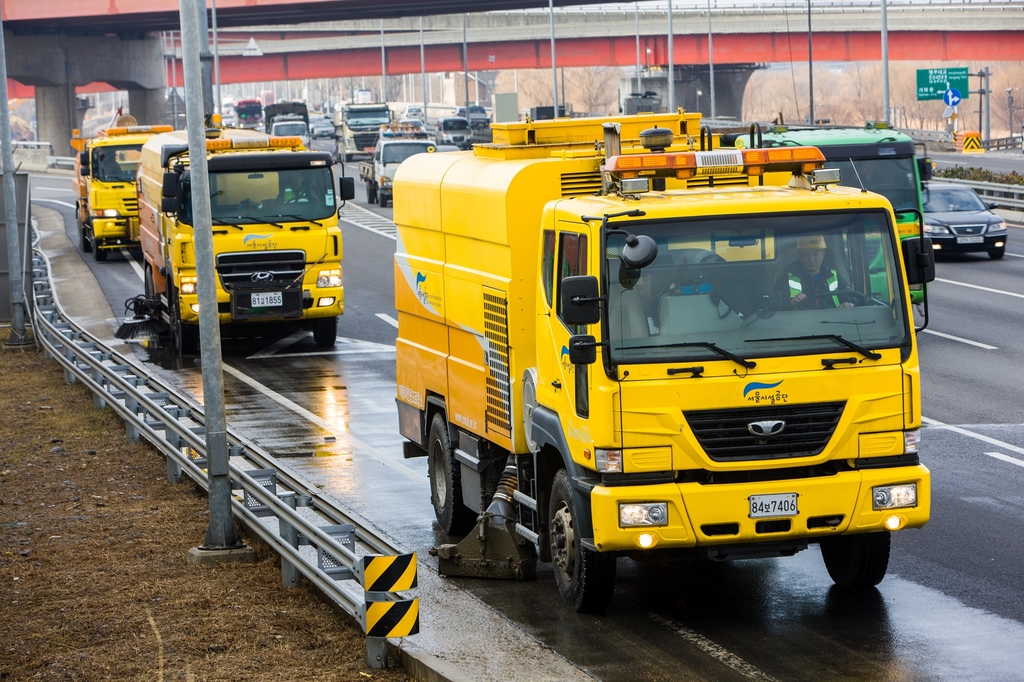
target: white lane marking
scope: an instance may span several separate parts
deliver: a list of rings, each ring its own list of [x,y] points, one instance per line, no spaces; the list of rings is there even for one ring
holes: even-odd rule
[[[301,357],[324,356],[335,356],[361,354],[388,353],[395,353],[395,347],[386,347],[350,350],[320,351],[316,351],[297,353],[278,353],[270,357],[278,358]]]
[[[398,321],[386,314],[379,313],[375,316],[396,328],[398,328]]]
[[[973,438],[997,447],[1014,452],[1024,456],[1024,448],[987,436],[979,434],[964,428],[951,425],[922,416],[922,422],[930,426],[946,429],[967,437]]]
[[[49,187],[45,187],[33,185],[32,190],[33,194],[38,191],[48,192],[69,193],[75,193],[75,190],[70,188]]]
[[[1024,468],[1024,461],[998,452],[986,452],[985,454],[996,459],[1010,463]]]
[[[337,425],[331,423],[272,390],[240,371],[229,365],[225,364],[221,367],[223,372],[231,375],[280,405],[320,427],[329,433],[335,433]],[[338,436],[338,440],[344,440],[370,458],[390,468],[406,478],[424,487],[428,486],[428,478],[412,470],[350,434],[346,433]]]
[[[1009,257],[1024,258],[1024,255],[1005,252],[1004,255]]]
[[[1024,294],[1016,293],[977,285],[940,278],[935,278],[937,282],[947,283],[965,287],[1013,297],[1024,298]]]
[[[352,202],[348,202],[339,212],[339,217],[349,223],[393,240],[397,241],[397,227],[394,222],[367,209]]]
[[[140,280],[144,280],[144,273],[142,267],[136,261],[128,249],[122,248],[120,252],[133,268]]]
[[[647,616],[652,620],[664,626],[704,653],[749,679],[761,680],[775,682],[774,678],[711,640],[673,620],[650,612]]]
[[[952,335],[936,331],[930,329],[926,329],[922,332],[974,346],[988,350],[997,350],[998,348],[994,346]]]
[[[54,199],[40,198],[33,198],[32,201],[41,202],[45,202],[58,204],[72,209],[76,208],[76,205],[66,202]]]
[[[247,357],[247,361],[272,356],[279,350],[290,345],[307,336],[310,333],[307,331],[298,331],[277,341],[264,349],[254,354]]]

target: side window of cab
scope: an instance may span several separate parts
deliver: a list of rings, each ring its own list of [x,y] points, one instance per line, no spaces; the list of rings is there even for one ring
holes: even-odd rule
[[[588,274],[587,269],[587,234],[561,233],[559,241],[558,257],[556,278],[559,285],[564,278],[568,277]],[[560,320],[562,318],[560,295],[557,300],[557,312]],[[581,331],[567,325],[574,333],[582,333]]]
[[[541,273],[547,306],[550,308],[553,301],[552,295],[555,259],[555,233],[551,230],[545,230],[543,233],[543,252],[541,268]]]

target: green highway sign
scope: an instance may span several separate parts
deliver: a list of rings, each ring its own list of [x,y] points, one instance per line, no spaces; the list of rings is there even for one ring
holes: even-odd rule
[[[950,89],[958,90],[964,99],[969,98],[968,68],[964,67],[950,68],[922,69],[917,70],[917,100],[942,100],[945,92]]]

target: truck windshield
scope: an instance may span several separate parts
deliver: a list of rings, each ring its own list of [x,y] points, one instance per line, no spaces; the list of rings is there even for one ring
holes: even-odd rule
[[[380,125],[390,123],[390,116],[388,110],[369,110],[367,111],[347,111],[344,118],[349,126],[365,126]]]
[[[464,119],[445,119],[442,123],[442,129],[447,131],[458,130],[467,130],[469,127],[469,122]]]
[[[621,233],[608,234],[606,241],[606,276],[609,283],[606,334],[613,363],[656,363],[720,359],[726,352],[741,358],[843,352],[856,347],[869,351],[900,346],[909,341],[908,318],[888,213],[882,211],[764,214],[693,220],[636,222],[621,227],[627,231],[652,237],[658,245],[657,260],[642,270],[627,269],[620,257],[625,238]]]
[[[273,126],[273,134],[279,136],[304,136],[308,134],[308,130],[304,122],[288,122],[286,123],[280,123]]]
[[[235,103],[235,113],[240,119],[245,120],[258,119],[262,117],[262,105],[257,101],[241,101]]]
[[[842,177],[840,185],[858,188],[862,186],[868,190],[885,196],[890,202],[896,212],[914,209],[919,209],[918,200],[918,187],[915,175],[915,159],[906,157],[882,157],[884,158],[860,159],[829,159],[825,166],[829,168],[840,168]],[[822,148],[827,153],[828,148]]]
[[[433,143],[427,142],[421,143],[411,143],[389,144],[384,145],[382,151],[382,163],[387,164],[400,164],[412,155],[427,152],[429,148],[434,147]]]
[[[216,228],[218,224],[264,224],[270,222],[293,222],[297,220],[322,220],[333,215],[337,209],[330,168],[324,167],[293,170],[250,172],[210,172],[211,214]],[[179,219],[188,224],[192,224],[190,186],[185,184]]]
[[[123,146],[106,146],[95,148],[92,154],[92,169],[93,177],[104,182],[134,182],[138,165],[141,158],[141,145],[125,145]]]

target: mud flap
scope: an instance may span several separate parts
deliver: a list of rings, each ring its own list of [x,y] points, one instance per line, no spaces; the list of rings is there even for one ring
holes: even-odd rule
[[[537,559],[534,545],[515,532],[514,522],[486,512],[481,515],[475,528],[467,537],[457,544],[446,544],[432,549],[428,552],[439,559],[438,568],[440,575],[502,579],[527,580],[535,577]]]

